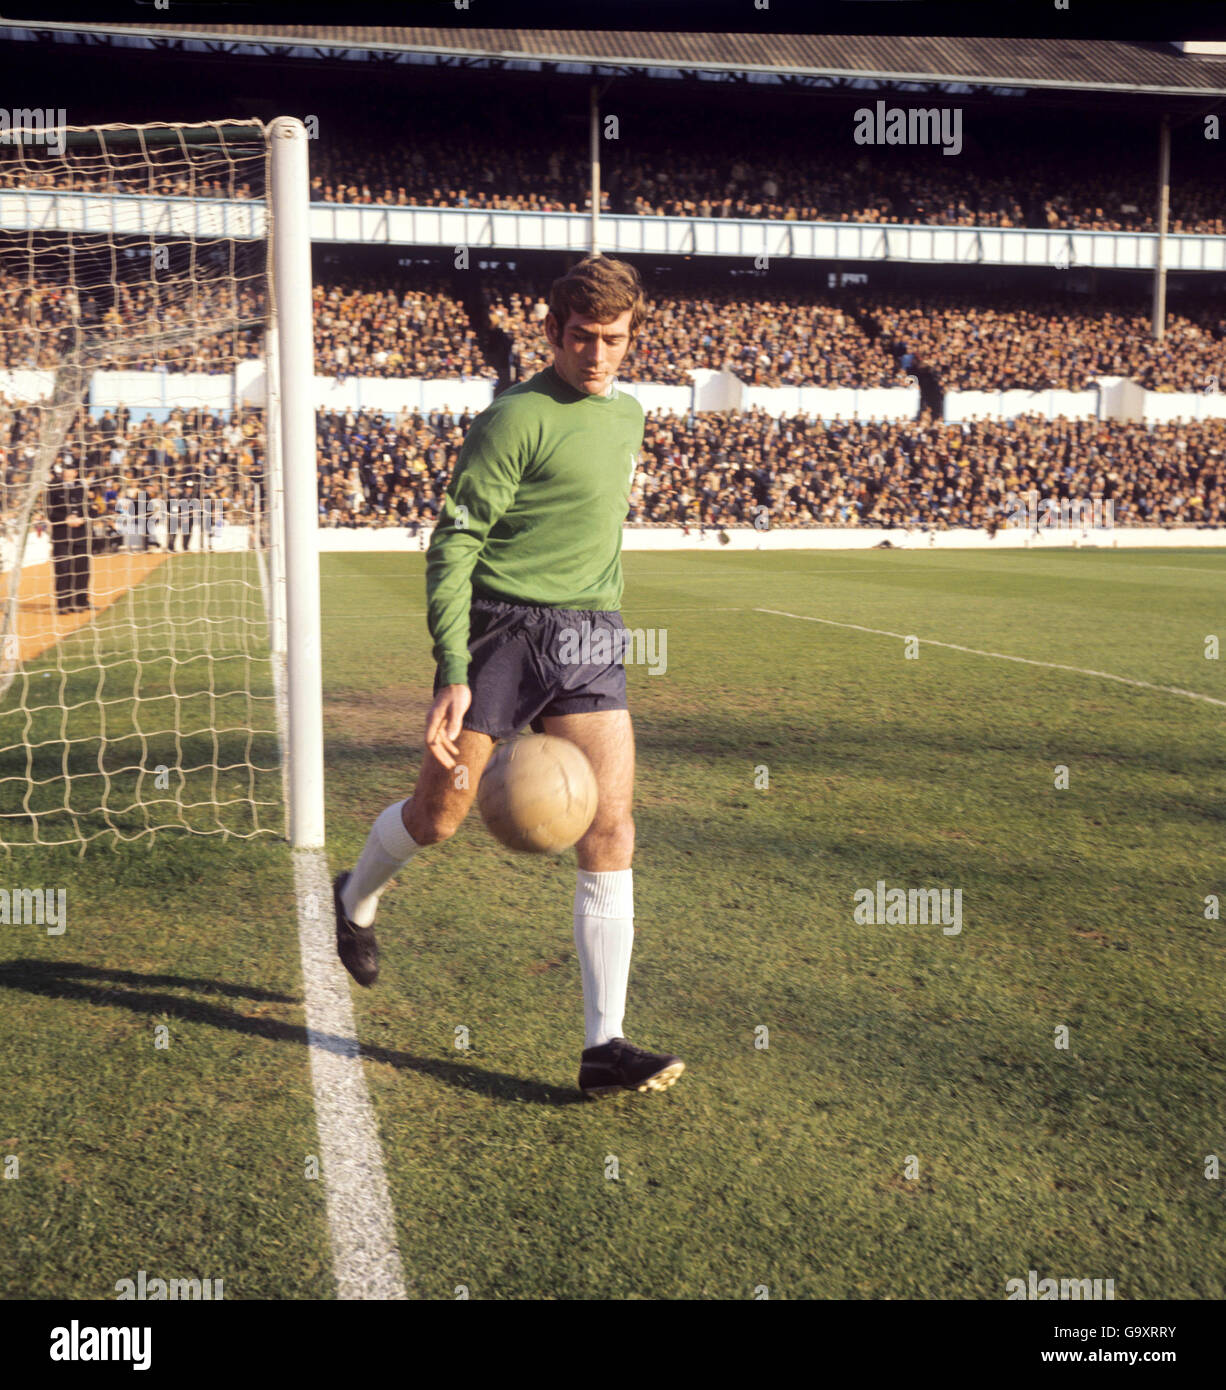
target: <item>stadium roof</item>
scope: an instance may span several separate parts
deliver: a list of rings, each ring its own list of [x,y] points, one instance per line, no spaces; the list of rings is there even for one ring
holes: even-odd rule
[[[271,52],[321,58],[385,55],[411,61],[473,66],[546,66],[573,73],[672,75],[685,72],[736,80],[792,81],[802,84],[866,87],[910,84],[1205,98],[1226,98],[1226,60],[1181,52],[1172,44],[1107,40],[826,35],[685,33],[252,24],[126,23],[68,24],[0,19],[9,37],[25,31],[52,38],[230,52]]]

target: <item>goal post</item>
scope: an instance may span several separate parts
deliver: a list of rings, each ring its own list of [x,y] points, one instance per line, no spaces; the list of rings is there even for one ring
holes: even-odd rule
[[[129,840],[171,829],[226,836],[283,835],[300,849],[324,844],[321,654],[307,134],[300,120],[281,118],[269,124],[251,120],[10,130],[0,146],[0,849]]]
[[[270,126],[271,174],[273,328],[279,392],[279,456],[283,479],[283,500],[279,510],[284,542],[290,839],[295,849],[324,846],[321,612],[318,546],[318,496],[313,399],[313,349],[307,136],[301,120],[280,117]]]

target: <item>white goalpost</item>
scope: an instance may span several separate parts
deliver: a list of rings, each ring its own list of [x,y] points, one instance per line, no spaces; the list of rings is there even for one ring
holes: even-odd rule
[[[284,497],[274,509],[282,528],[286,600],[290,841],[295,848],[321,847],[324,843],[321,625],[318,548],[318,500],[313,399],[313,343],[309,217],[309,181],[306,130],[299,120],[280,118],[270,128],[272,177],[274,337],[279,389],[279,451],[284,472]]]
[[[0,843],[4,849],[138,839],[170,830],[229,836],[286,835],[300,849],[324,844],[321,667],[307,137],[301,121],[277,120],[11,130],[0,146]]]

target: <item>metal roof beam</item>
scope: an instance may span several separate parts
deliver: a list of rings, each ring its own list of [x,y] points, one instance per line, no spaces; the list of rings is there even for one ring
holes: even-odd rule
[[[578,53],[532,53],[510,50],[482,52],[460,46],[390,43],[370,45],[266,34],[239,36],[206,31],[199,34],[173,34],[161,28],[88,26],[43,21],[10,23],[0,25],[0,36],[53,34],[62,42],[107,43],[125,47],[150,47],[164,51],[292,56],[337,62],[421,63],[452,67],[544,70],[548,68],[588,76],[636,76],[672,80],[718,80],[744,86],[759,84],[781,87],[808,82],[823,87],[840,82],[872,91],[875,83],[892,90],[973,90],[1002,95],[1026,91],[1088,95],[1125,95],[1134,100],[1139,97],[1219,98],[1226,94],[1226,85],[1175,86],[1158,83],[1015,76],[1004,71],[994,74],[843,68],[790,68],[768,64],[703,60],[688,65],[675,59],[600,59]]]

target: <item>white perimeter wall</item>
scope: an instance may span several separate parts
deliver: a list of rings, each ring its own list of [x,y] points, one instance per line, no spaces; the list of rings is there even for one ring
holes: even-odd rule
[[[748,527],[727,530],[728,542],[722,545],[715,530],[683,532],[681,528],[624,528],[624,551],[665,550],[691,551],[871,549],[887,538],[893,548],[931,550],[944,549],[1226,547],[1226,530],[1219,529],[1119,527],[1093,531],[1051,529],[1038,532],[1016,528],[1004,528],[991,540],[984,531],[961,527],[939,532],[844,528],[789,528],[760,532]],[[405,528],[390,527],[373,529],[323,528],[318,531],[320,552],[425,552],[432,532],[424,528],[415,536]],[[249,548],[248,527],[225,525],[215,547],[219,551],[240,551]],[[49,535],[28,537],[24,563],[30,565],[47,562],[51,559]],[[11,541],[0,547],[0,567],[11,568]],[[192,551],[200,551],[199,532],[192,536]]]
[[[944,418],[947,422],[958,423],[977,417],[1010,419],[1026,413],[1051,418],[1062,415],[1072,418],[1098,416],[1100,396],[1098,391],[1071,392],[1065,391],[1038,391],[1011,390],[1002,392],[983,392],[979,391],[947,392],[944,398]]]
[[[1178,419],[1193,421],[1226,417],[1226,366],[1224,362],[1222,379],[1216,383],[1218,389],[1207,393],[1170,393],[1146,391],[1129,378],[1102,378],[1096,389],[1079,392],[1061,391],[946,392],[944,399],[944,417],[947,422],[962,422],[975,416],[1010,419],[1022,414],[1037,414],[1044,417],[1095,418],[1106,420],[1162,422]]]
[[[747,386],[730,372],[698,370],[693,387],[620,382],[619,388],[638,399],[645,411],[689,412],[761,409],[771,416],[805,414],[818,419],[915,419],[921,399],[918,389],[825,389],[802,387],[770,388]],[[1226,365],[1221,379],[1206,393],[1164,393],[1144,391],[1130,379],[1102,378],[1095,389],[1079,392],[1060,391],[946,392],[944,400],[945,420],[958,423],[975,417],[1012,418],[1022,414],[1147,421],[1226,419]],[[253,359],[240,363],[232,375],[96,372],[91,379],[90,406],[97,411],[122,404],[140,415],[190,403],[228,412],[238,404],[264,405],[266,392],[264,363]],[[425,412],[438,407],[479,412],[493,400],[493,382],[484,378],[434,380],[349,377],[343,381],[319,375],[312,380],[315,409],[365,409],[394,413],[405,407]],[[50,370],[0,371],[0,392],[13,402],[45,399],[54,387]]]

